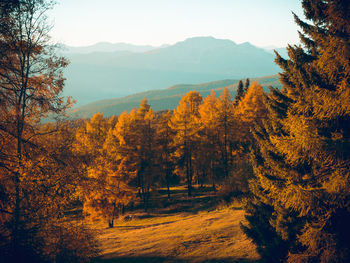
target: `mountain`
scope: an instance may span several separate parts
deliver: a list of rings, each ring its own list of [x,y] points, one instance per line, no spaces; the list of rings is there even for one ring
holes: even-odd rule
[[[218,97],[222,90],[226,85],[231,92],[232,99],[235,95],[237,86],[239,80],[235,79],[228,79],[195,85],[187,84],[174,85],[166,89],[148,91],[135,94],[120,98],[102,100],[87,104],[72,110],[70,113],[73,118],[88,118],[98,112],[104,113],[104,116],[118,115],[125,111],[129,111],[133,108],[137,108],[143,98],[147,99],[153,110],[157,111],[171,109],[175,109],[182,97],[188,92],[192,90],[196,90],[204,97],[208,96],[213,89]],[[273,75],[273,76],[251,79],[251,82],[257,80],[266,90],[269,85],[280,88],[281,86],[277,75]]]
[[[71,96],[77,100],[77,106],[98,100],[114,97],[120,97],[148,90],[159,89],[175,84],[188,83],[193,84],[225,79],[239,79],[247,77],[258,77],[276,74],[280,69],[274,62],[274,55],[249,43],[237,44],[230,40],[218,39],[211,37],[195,37],[169,46],[165,46],[138,53],[128,50],[115,50],[106,52],[107,48],[101,49],[89,47],[89,50],[96,50],[89,53],[84,52],[66,53],[71,63],[65,71],[66,83],[64,95]],[[99,46],[105,46],[101,42]]]
[[[63,52],[66,53],[77,53],[86,54],[94,52],[114,52],[119,51],[140,52],[144,52],[152,50],[158,48],[150,45],[136,45],[125,43],[114,43],[104,42],[100,42],[89,46],[75,47],[64,45],[63,46]]]

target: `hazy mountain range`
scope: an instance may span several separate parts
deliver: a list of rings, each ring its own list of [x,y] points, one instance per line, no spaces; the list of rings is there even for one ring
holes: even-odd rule
[[[169,46],[165,44],[159,47],[148,45],[136,45],[125,43],[114,43],[104,42],[100,42],[93,45],[87,46],[77,47],[73,47],[65,45],[63,45],[63,50],[61,50],[65,53],[75,53],[86,54],[94,52],[113,52],[120,51],[141,52],[145,52],[160,48]]]
[[[146,91],[120,98],[108,99],[93,102],[77,108],[71,111],[71,115],[75,118],[90,118],[94,113],[101,112],[107,117],[113,115],[118,115],[124,111],[129,111],[133,108],[137,108],[143,98],[147,99],[153,110],[158,111],[160,110],[175,109],[182,97],[188,92],[192,90],[198,91],[202,96],[204,98],[209,95],[212,90],[215,90],[217,96],[219,96],[224,87],[228,87],[230,91],[232,100],[236,94],[237,85],[239,80],[235,79],[227,79],[225,80],[217,81],[193,85],[187,84],[175,85],[166,89]],[[281,84],[278,80],[278,76],[276,75],[253,79],[249,79],[252,81],[257,80],[264,88],[266,91],[268,86],[281,87]]]
[[[65,47],[63,53],[71,62],[65,71],[66,83],[64,95],[69,95],[77,100],[77,106],[103,99],[120,97],[148,90],[165,89],[171,85],[185,83],[194,84],[226,79],[241,79],[247,77],[258,77],[276,74],[280,69],[274,62],[274,56],[269,49],[260,48],[248,43],[237,44],[230,40],[216,39],[212,37],[196,37],[171,45],[164,45],[160,47],[146,46],[138,46],[122,43],[113,44],[109,43],[100,43],[87,47]]]

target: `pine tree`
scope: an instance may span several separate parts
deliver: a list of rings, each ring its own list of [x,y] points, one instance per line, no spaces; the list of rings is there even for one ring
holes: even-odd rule
[[[245,94],[245,90],[244,89],[242,80],[240,80],[237,87],[236,95],[234,99],[234,104],[237,105],[242,98],[243,98]]]
[[[302,30],[300,37],[305,49],[299,46],[288,46],[289,60],[285,60],[277,54],[276,61],[282,68],[281,79],[283,91],[273,90],[266,101],[270,117],[255,131],[256,145],[253,156],[256,178],[254,183],[261,189],[255,192],[260,201],[274,208],[269,222],[281,238],[288,241],[288,262],[350,262],[350,228],[348,223],[350,219],[350,187],[349,183],[350,173],[349,165],[350,151],[349,143],[350,135],[350,88],[349,83],[350,67],[349,50],[350,32],[349,1],[332,1],[304,0],[302,3],[306,18],[313,23],[306,23],[295,16],[295,20]],[[250,229],[254,230],[252,223]]]
[[[246,78],[244,88],[244,93],[248,92],[247,91],[250,86],[250,82],[249,78]]]

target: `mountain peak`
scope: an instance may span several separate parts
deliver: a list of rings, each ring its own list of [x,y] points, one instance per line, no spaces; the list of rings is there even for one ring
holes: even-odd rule
[[[253,46],[250,42],[244,42],[238,45],[248,47],[254,46],[255,48],[254,44]]]
[[[216,48],[224,46],[236,46],[236,43],[231,40],[227,39],[218,39],[211,36],[197,36],[199,37],[194,37],[188,38],[183,41],[179,42],[176,43],[175,46],[184,46],[203,47],[212,47]]]

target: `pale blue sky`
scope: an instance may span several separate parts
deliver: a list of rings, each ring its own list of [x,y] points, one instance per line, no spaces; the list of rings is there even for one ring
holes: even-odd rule
[[[58,3],[50,14],[50,19],[54,25],[51,35],[55,41],[74,46],[90,45],[98,42],[105,41],[114,43],[121,42],[136,44],[148,44],[157,46],[163,44],[172,44],[190,37],[201,36],[212,36],[217,38],[230,39],[237,43],[248,42],[258,46],[267,46],[272,45],[279,47],[298,43],[297,27],[292,16],[292,11],[301,17],[303,13],[300,1],[296,0],[57,0]]]

